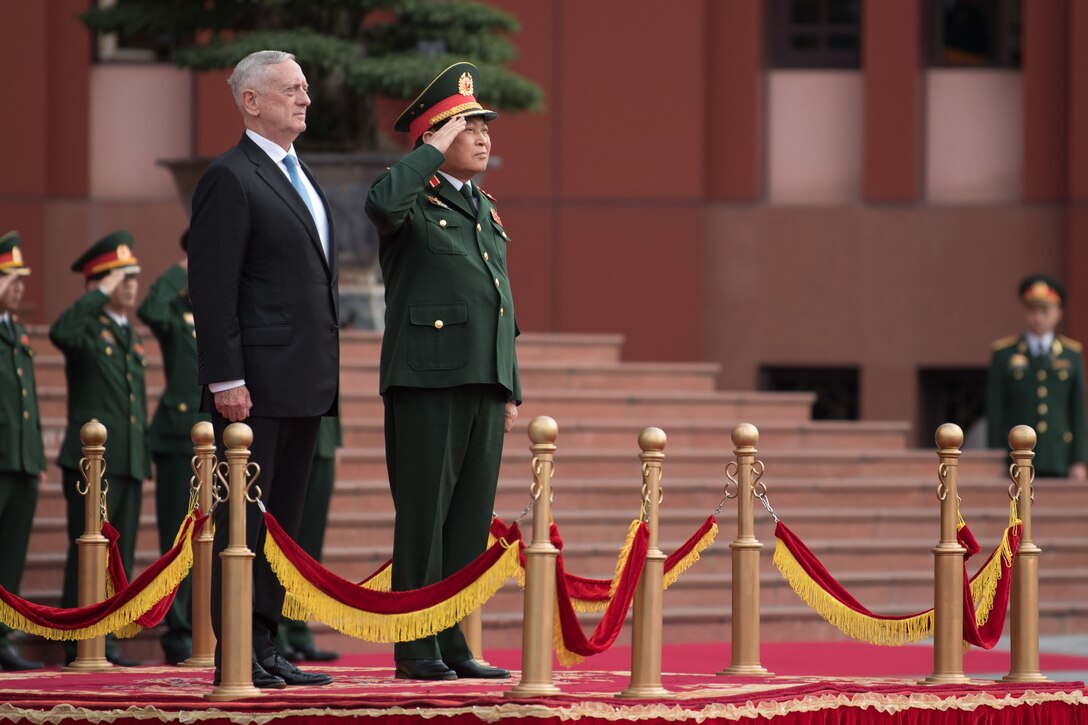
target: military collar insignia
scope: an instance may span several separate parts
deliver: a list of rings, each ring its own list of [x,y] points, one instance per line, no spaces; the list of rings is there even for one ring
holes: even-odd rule
[[[112,343],[116,344],[116,339],[112,332],[108,329],[102,329],[100,332],[100,337],[108,343]]]
[[[497,202],[496,198],[477,185],[477,187],[481,193],[487,198],[494,203]]]
[[[492,218],[500,227],[503,227],[503,224],[499,215],[496,209],[492,207],[490,211]]]
[[[428,182],[428,184],[432,189],[440,186],[441,182],[437,174],[432,176]]]
[[[450,208],[447,204],[437,197],[432,195],[426,195],[427,200],[432,204],[446,209]]]
[[[1063,351],[1063,347],[1061,343],[1056,336],[1052,343],[1051,349],[1054,355],[1061,355]]]
[[[107,325],[110,323],[110,318],[104,314],[99,316],[99,320],[102,324]]]

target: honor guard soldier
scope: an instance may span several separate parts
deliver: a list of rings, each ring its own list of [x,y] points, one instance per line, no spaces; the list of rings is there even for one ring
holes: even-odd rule
[[[192,449],[191,431],[196,422],[209,420],[210,416],[199,412],[201,389],[197,382],[197,354],[194,318],[188,292],[187,257],[167,269],[149,289],[147,296],[138,311],[138,316],[151,330],[159,342],[163,361],[166,385],[149,429],[148,446],[155,465],[156,477],[155,498],[160,550],[164,554],[172,548],[178,529],[189,511]],[[174,665],[183,662],[192,655],[191,579],[187,576],[179,587],[172,605],[165,617],[166,631],[160,639],[166,663]],[[181,236],[181,248],[187,252],[188,231]]]
[[[366,212],[379,231],[379,258],[386,289],[386,314],[380,366],[380,391],[384,399],[386,460],[396,510],[391,589],[399,591],[422,587],[460,570],[486,549],[505,431],[512,426],[522,394],[515,351],[514,305],[507,269],[508,237],[493,198],[471,181],[486,169],[492,144],[488,123],[498,116],[475,100],[478,72],[473,64],[460,62],[441,72],[399,117],[394,130],[408,132],[415,148],[376,180],[367,197]],[[436,636],[395,644],[396,678],[432,680],[509,677],[507,670],[485,666],[475,659],[456,624]]]
[[[67,388],[67,426],[58,459],[67,506],[68,547],[61,606],[67,608],[77,606],[78,562],[76,539],[84,532],[84,497],[77,492],[82,445],[79,434],[82,425],[95,418],[107,428],[106,455],[108,487],[107,502],[109,520],[120,533],[119,546],[124,569],[131,578],[139,521],[143,480],[150,478],[150,463],[146,439],[147,429],[144,351],[126,315],[135,309],[140,268],[132,251],[133,237],[128,231],[116,231],[98,241],[72,264],[71,270],[84,274],[86,291],[74,304],[64,311],[50,329],[50,340],[64,353]],[[106,658],[115,664],[126,666],[137,664],[119,654],[112,639],[107,639]],[[75,657],[75,642],[65,642],[65,655],[69,661]]]
[[[1008,430],[1017,425],[1028,425],[1036,431],[1038,438],[1033,461],[1037,475],[1085,480],[1088,455],[1086,447],[1085,378],[1081,343],[1054,333],[1062,315],[1064,292],[1058,281],[1044,275],[1035,275],[1024,280],[1018,289],[1024,306],[1027,331],[1023,334],[1004,338],[994,343],[988,382],[988,427],[990,448],[1007,449]]]
[[[312,464],[300,531],[296,541],[304,551],[317,561],[321,560],[330,504],[336,481],[336,449],[342,445],[340,417],[323,417],[319,428],[317,445]],[[312,633],[305,622],[283,617],[278,630],[278,646],[282,655],[292,661],[331,661],[339,658],[339,652],[322,650],[317,647]]]
[[[32,271],[25,264],[19,247],[20,234],[12,230],[0,238],[0,553],[0,585],[13,594],[18,594],[42,476],[45,469],[45,463],[33,365],[33,354],[27,332],[15,315],[24,294],[24,277]],[[0,668],[7,671],[39,669],[43,663],[25,660],[8,639],[10,628],[0,623]]]

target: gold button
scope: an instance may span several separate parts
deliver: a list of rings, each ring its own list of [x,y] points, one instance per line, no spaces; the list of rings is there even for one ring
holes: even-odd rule
[[[136,397],[134,393],[130,393],[129,397],[131,402],[136,400]]]
[[[500,307],[499,312],[499,316],[502,317],[504,316],[504,308],[502,307]]]
[[[1046,415],[1048,411],[1048,406],[1044,403],[1040,403],[1037,408],[1038,414],[1041,415]]]
[[[1073,438],[1073,433],[1069,431],[1065,431],[1067,432],[1063,433],[1063,438],[1064,442],[1068,443],[1072,442]]]
[[[1037,373],[1037,379],[1040,381],[1045,381],[1047,377],[1047,374],[1045,370],[1039,370]]]
[[[489,260],[489,256],[488,252],[485,251],[483,254],[483,259],[484,261],[488,261]]]
[[[21,377],[23,375],[23,371],[21,368],[17,368],[16,370],[17,376]]]
[[[132,381],[133,379],[133,377],[131,373],[127,373],[126,376],[126,377],[128,381]]]
[[[439,225],[440,227],[444,227],[447,226],[447,223],[445,219],[443,219],[439,221]]]
[[[135,416],[133,415],[134,416],[130,416],[130,421],[132,424],[136,424],[137,420]]]
[[[482,231],[482,226],[478,223],[476,226],[476,230],[479,232]]]
[[[1039,386],[1037,389],[1037,394],[1039,398],[1043,398],[1047,397],[1048,393],[1047,387],[1043,386]]]
[[[112,349],[110,346],[106,346],[104,350],[107,356],[112,356]]]
[[[444,323],[443,321],[439,319],[434,322],[434,326],[435,328],[440,330],[444,327]]]
[[[497,278],[495,278],[494,281],[495,286],[498,287],[500,286],[500,280]]]
[[[185,402],[181,402],[178,406],[178,410],[181,412],[187,412],[188,408],[187,404]]]
[[[28,392],[24,387],[21,392],[23,397],[27,397],[28,396]]]
[[[1064,381],[1068,379],[1069,375],[1068,371],[1064,370],[1060,370],[1058,376],[1061,381]]]
[[[29,412],[24,410],[23,412],[23,416],[24,420],[28,420],[30,416]]]
[[[1046,421],[1041,421],[1036,425],[1036,430],[1040,433],[1044,433],[1048,430],[1048,425]]]
[[[197,335],[197,333],[196,335],[195,328],[192,332],[192,335],[195,339]]]

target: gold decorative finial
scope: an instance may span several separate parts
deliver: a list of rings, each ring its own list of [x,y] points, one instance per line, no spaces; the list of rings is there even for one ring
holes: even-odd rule
[[[938,427],[935,436],[935,442],[940,449],[956,449],[960,448],[964,440],[964,434],[962,430],[958,425],[951,423],[945,423]]]
[[[642,451],[663,451],[666,445],[667,439],[665,432],[662,429],[654,427],[647,427],[642,430],[637,441]]]
[[[747,423],[741,423],[736,426],[732,433],[732,440],[736,448],[753,447],[758,443],[759,435],[758,429],[753,424]]]
[[[200,421],[193,426],[191,432],[191,439],[194,445],[205,446],[214,445],[214,432],[212,424],[206,421]]]
[[[1008,437],[1008,442],[1011,449],[1016,450],[1033,450],[1037,442],[1037,435],[1034,429],[1026,425],[1018,425],[1010,430]]]
[[[103,446],[107,438],[107,428],[96,419],[92,419],[80,428],[80,437],[81,441],[84,446]]]
[[[231,449],[248,449],[253,440],[253,433],[251,428],[247,425],[243,423],[232,423],[225,429],[223,437],[226,448]]]
[[[546,416],[538,416],[531,421],[528,428],[529,437],[532,443],[537,444],[555,443],[558,433],[558,424],[553,418]]]

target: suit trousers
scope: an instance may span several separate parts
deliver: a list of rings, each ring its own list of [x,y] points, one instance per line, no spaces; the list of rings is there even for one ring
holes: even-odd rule
[[[290,537],[296,538],[299,532],[307,492],[310,469],[316,446],[320,417],[296,418],[249,418],[244,421],[253,431],[250,461],[260,465],[259,486],[264,504]],[[275,652],[275,643],[285,592],[263,554],[266,531],[262,515],[257,505],[246,503],[246,544],[256,555],[253,564],[253,651],[256,659],[263,659]],[[229,544],[229,504],[225,502],[215,508],[211,595],[212,623],[217,639],[216,662],[219,662],[222,637],[222,566],[220,554]],[[222,445],[222,434],[229,422],[216,412],[212,412],[212,422],[217,443],[217,454],[221,462],[227,460]]]
[[[503,429],[506,391],[498,385],[468,385],[435,389],[392,387],[384,394],[386,454],[390,485],[396,511],[392,565],[392,591],[404,591],[432,584],[460,570],[486,549],[503,447]],[[473,658],[458,624],[433,636],[394,645],[395,660],[440,659],[454,663]]]
[[[0,586],[13,594],[18,594],[26,560],[26,554],[39,492],[39,475],[0,471],[0,553]],[[0,637],[11,631],[8,626],[0,623]]]
[[[163,555],[172,548],[179,528],[188,511],[192,473],[191,464],[193,454],[191,439],[177,438],[173,450],[166,452],[154,452],[153,457],[156,473],[155,501],[160,551]],[[179,584],[173,603],[164,618],[166,629],[159,640],[167,656],[187,655],[192,650],[191,599],[191,574]]]

